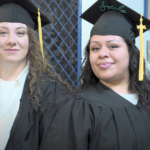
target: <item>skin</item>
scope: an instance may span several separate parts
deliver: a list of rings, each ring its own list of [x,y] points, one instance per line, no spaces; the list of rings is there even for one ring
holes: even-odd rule
[[[27,27],[25,24],[19,23],[1,22],[0,25],[0,78],[7,81],[12,81],[16,79],[19,74],[23,71],[26,66],[27,61],[26,59],[28,51],[29,45],[29,38],[27,32]]]
[[[90,44],[90,53],[89,58],[91,66],[92,69],[94,73],[100,81],[101,82],[105,85],[109,87],[115,91],[120,94],[127,94],[131,92],[128,90],[129,80],[129,56],[128,49],[126,44],[121,37],[117,36],[107,35],[103,36],[99,35],[94,35],[91,37]]]

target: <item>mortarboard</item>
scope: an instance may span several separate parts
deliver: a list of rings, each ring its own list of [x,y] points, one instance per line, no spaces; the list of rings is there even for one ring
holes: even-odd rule
[[[34,4],[28,0],[0,0],[0,22],[16,22],[23,23],[29,26],[33,29],[37,29],[38,27],[37,13],[38,11]],[[41,22],[42,26],[43,26],[50,23],[49,19],[44,15],[41,13],[40,12],[41,18]]]
[[[91,31],[91,36],[94,35],[117,35],[125,38],[134,43],[135,43],[135,38],[139,36],[139,33],[141,34],[141,38],[142,36],[142,32],[139,32],[139,30],[137,29],[137,25],[141,24],[142,30],[144,32],[149,29],[150,29],[150,20],[146,19],[145,17],[141,18],[141,23],[140,20],[141,15],[125,5],[121,3],[116,0],[98,0],[80,16],[80,17],[93,24],[94,25]],[[140,59],[139,76],[139,80],[142,81],[143,79],[143,50],[141,53],[141,46],[143,41],[143,37],[140,41]],[[144,25],[146,26],[142,26],[142,22]],[[142,66],[142,70],[141,68]]]
[[[43,50],[42,35],[42,31],[41,26],[42,26],[46,25],[50,23],[50,20],[43,14],[37,8],[33,3],[28,0],[0,0],[0,22],[15,22],[22,23],[27,25],[33,29],[35,30],[38,29],[39,35],[39,39],[41,52],[43,57],[44,57]]]

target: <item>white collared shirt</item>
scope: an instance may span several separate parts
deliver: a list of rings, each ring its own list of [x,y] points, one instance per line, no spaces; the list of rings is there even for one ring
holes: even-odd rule
[[[4,150],[8,141],[10,133],[12,127],[17,114],[19,109],[21,94],[22,96],[23,89],[25,82],[29,69],[29,62],[28,62],[26,67],[25,68],[20,74],[17,78],[16,80],[10,82],[0,79],[0,150]]]

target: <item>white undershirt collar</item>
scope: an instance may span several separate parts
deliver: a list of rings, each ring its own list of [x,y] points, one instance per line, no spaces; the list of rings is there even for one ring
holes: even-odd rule
[[[138,102],[138,94],[134,93],[135,94],[122,94],[121,96],[126,99],[126,100],[130,102],[134,105],[136,105]]]

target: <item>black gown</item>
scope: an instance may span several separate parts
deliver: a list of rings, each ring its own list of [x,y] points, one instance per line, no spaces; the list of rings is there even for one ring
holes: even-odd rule
[[[67,101],[62,104],[54,119],[50,129],[43,145],[42,150],[46,150],[47,146],[52,150],[150,150],[150,115],[144,107],[138,101],[138,105],[134,105],[101,83],[96,84],[91,86],[85,90],[74,95]]]
[[[36,97],[38,97],[39,102],[35,102],[39,104],[40,105],[37,105],[33,104],[29,98],[29,82],[30,80],[28,78],[26,79],[22,95],[20,101],[20,107],[17,115],[14,122],[13,127],[12,125],[10,136],[6,146],[5,150],[43,150],[40,148],[47,135],[51,121],[52,121],[54,116],[53,111],[51,111],[51,106],[54,101],[62,95],[60,94],[64,92],[67,90],[66,86],[50,77],[46,75],[42,75],[38,74],[38,80],[35,86],[35,93]],[[47,150],[49,150],[49,147],[47,147]]]

